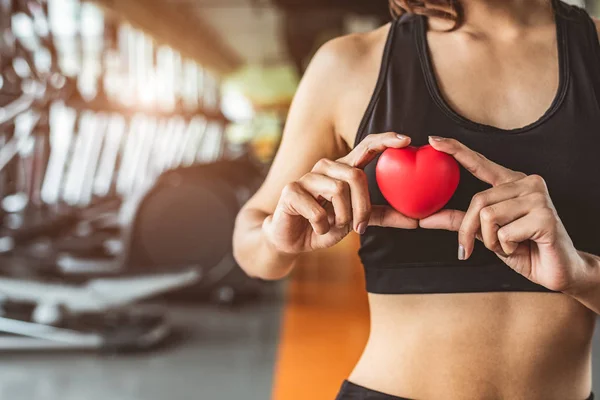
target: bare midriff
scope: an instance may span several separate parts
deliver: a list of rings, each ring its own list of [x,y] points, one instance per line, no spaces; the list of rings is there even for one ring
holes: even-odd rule
[[[415,399],[466,399],[507,400],[511,399],[546,400],[583,400],[589,396],[591,385],[591,342],[596,318],[592,312],[568,296],[555,293],[495,292],[487,293],[405,295],[369,295],[371,315],[371,333],[362,357],[349,378],[353,383],[388,394]]]

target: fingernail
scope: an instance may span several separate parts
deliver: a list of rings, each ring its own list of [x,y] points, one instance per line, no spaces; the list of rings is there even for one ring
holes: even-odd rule
[[[465,249],[463,245],[459,244],[458,251],[458,259],[462,261],[463,260],[465,260]]]
[[[430,139],[434,141],[443,141],[445,138],[437,136],[429,136],[429,140]]]
[[[365,232],[367,227],[367,223],[363,222],[359,224],[357,228],[357,233],[361,235],[363,235]]]
[[[401,140],[404,140],[408,138],[404,135],[400,134],[396,134],[396,137]]]

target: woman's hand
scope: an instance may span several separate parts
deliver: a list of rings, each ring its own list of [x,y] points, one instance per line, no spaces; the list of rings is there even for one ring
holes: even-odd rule
[[[489,250],[495,252],[500,259],[517,272],[532,281],[554,291],[567,291],[577,284],[584,274],[584,262],[574,246],[553,205],[543,178],[537,175],[530,175],[510,170],[491,161],[455,140],[436,137],[430,137],[430,143],[435,149],[451,155],[478,179],[490,184],[492,188],[479,193],[474,196],[467,211],[445,210],[420,221],[420,227],[432,229],[444,229],[459,232],[459,259],[468,259],[472,254],[475,239],[481,240]]]
[[[418,222],[403,215],[388,206],[371,206],[366,176],[362,169],[380,153],[389,147],[402,148],[411,144],[408,137],[390,132],[386,133],[369,135],[346,156],[336,161],[325,159],[319,160],[311,171],[298,180],[285,186],[274,213],[265,219],[262,228],[269,242],[280,252],[295,254],[333,246],[340,241],[352,230],[362,234],[369,225],[414,229],[418,227]]]

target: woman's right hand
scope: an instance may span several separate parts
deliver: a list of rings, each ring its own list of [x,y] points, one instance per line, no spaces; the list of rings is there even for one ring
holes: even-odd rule
[[[405,216],[388,206],[371,205],[366,177],[363,168],[388,147],[401,148],[410,145],[410,138],[394,133],[370,134],[344,157],[335,161],[324,159],[319,160],[311,171],[298,180],[285,186],[274,213],[266,218],[262,227],[268,241],[280,252],[294,254],[330,247],[338,243],[353,229],[361,235],[369,225],[413,229],[418,228],[418,222]]]

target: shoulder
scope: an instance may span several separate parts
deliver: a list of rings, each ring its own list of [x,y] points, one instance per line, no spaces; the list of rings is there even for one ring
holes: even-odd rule
[[[592,18],[596,26],[596,28],[598,33],[599,41],[600,39],[600,19],[596,18]]]
[[[356,95],[355,89],[362,88],[365,84],[369,86],[376,80],[380,68],[385,46],[390,29],[391,22],[379,28],[365,33],[356,33],[343,36],[330,40],[320,47],[310,64],[303,79],[309,84],[316,84],[322,87],[327,87],[330,97],[335,100],[336,104],[340,104],[339,96]],[[321,92],[321,96],[326,94]]]
[[[356,75],[361,73],[362,68],[372,64],[373,59],[383,54],[383,50],[391,25],[389,23],[377,29],[364,33],[356,33],[343,36],[330,40],[320,47],[313,58],[306,72],[308,76],[323,76],[328,79],[340,80],[342,81],[350,75]]]
[[[310,63],[300,83],[291,112],[293,113],[306,108],[305,113],[310,114],[313,121],[318,117],[325,119],[335,133],[349,145],[353,140],[352,136],[359,124],[359,118],[366,108],[372,92],[377,80],[391,23],[369,32],[350,34],[330,40],[319,48]]]
[[[335,117],[335,113],[343,98],[348,97],[352,89],[360,85],[364,80],[368,79],[369,71],[367,67],[380,46],[383,49],[390,26],[390,24],[369,32],[347,35],[330,40],[320,47],[312,59],[304,73],[294,99],[293,106],[299,104],[310,108],[321,114],[330,114],[331,119]],[[299,107],[292,107],[291,112]]]
[[[356,33],[343,36],[330,40],[320,47],[314,56],[304,74],[297,92],[296,98],[312,101],[317,97],[320,112],[331,111],[334,119],[340,107],[344,107],[349,96],[361,95],[358,91],[371,81],[375,81],[380,66],[387,37],[391,24],[387,24],[375,30],[364,33]]]

